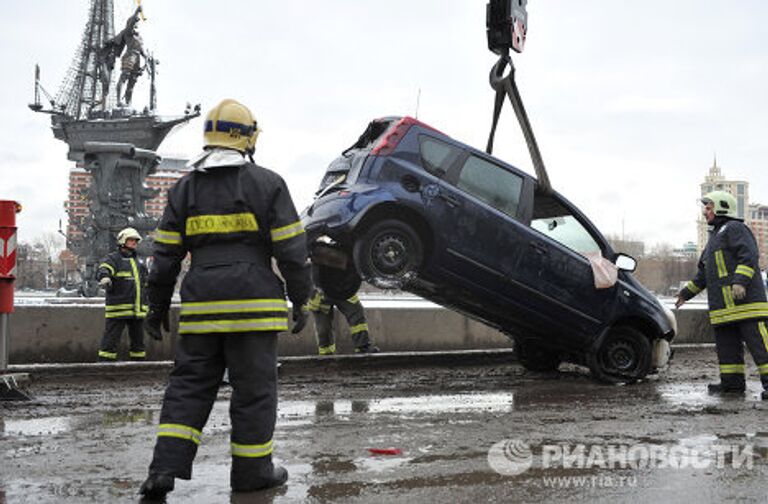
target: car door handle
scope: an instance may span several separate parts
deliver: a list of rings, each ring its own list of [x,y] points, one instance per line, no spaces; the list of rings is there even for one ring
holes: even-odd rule
[[[452,195],[441,192],[440,192],[438,196],[439,197],[445,201],[449,205],[453,207],[455,207],[459,205],[460,204],[460,200]]]
[[[548,249],[547,249],[546,245],[543,244],[538,242],[530,242],[529,245],[530,248],[534,249],[535,252],[541,255],[544,255],[548,253]]]

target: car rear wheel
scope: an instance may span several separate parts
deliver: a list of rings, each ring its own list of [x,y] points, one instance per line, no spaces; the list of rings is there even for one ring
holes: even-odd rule
[[[401,288],[416,275],[423,259],[423,248],[422,243],[418,235],[411,226],[399,220],[387,219],[375,224],[356,241],[353,252],[355,263],[362,278],[377,287],[387,289],[396,289]]]
[[[540,372],[547,372],[557,370],[561,362],[560,356],[555,352],[535,343],[529,342],[520,342],[516,340],[514,347],[517,358],[520,363],[526,370]]]
[[[651,355],[651,345],[647,336],[635,328],[624,326],[620,326],[610,330],[594,354],[589,356],[589,366],[593,374],[597,379],[610,383],[631,383],[642,379],[650,372],[652,360]]]

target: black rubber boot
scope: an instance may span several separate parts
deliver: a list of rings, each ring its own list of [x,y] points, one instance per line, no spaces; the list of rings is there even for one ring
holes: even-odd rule
[[[247,481],[243,481],[239,478],[241,481],[235,481],[233,477],[232,486],[231,484],[233,492],[250,492],[272,488],[285,484],[288,478],[288,472],[283,466],[273,466],[270,475],[264,476],[260,476],[252,478]]]
[[[745,387],[731,386],[726,386],[721,383],[716,383],[714,384],[708,384],[708,390],[709,394],[714,395],[732,394],[733,395],[743,394],[745,391]]]
[[[355,353],[379,353],[380,349],[376,346],[372,345],[366,345],[359,347],[355,348]]]
[[[145,498],[153,500],[163,500],[167,493],[171,492],[174,488],[174,477],[169,475],[153,473],[149,475],[140,488],[139,493],[142,494]]]
[[[761,395],[761,399],[764,400],[768,400],[768,390],[763,390],[762,394]]]

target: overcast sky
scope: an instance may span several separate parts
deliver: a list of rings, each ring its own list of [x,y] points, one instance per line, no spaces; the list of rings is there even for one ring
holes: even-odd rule
[[[765,29],[768,2],[760,0],[649,0],[637,3],[606,0],[528,0],[529,28],[525,52],[515,57],[518,83],[554,187],[577,205],[605,232],[643,240],[650,244],[695,242],[698,188],[715,155],[726,177],[750,181],[751,202],[768,203],[768,40]],[[417,93],[422,90],[418,118],[455,138],[482,149],[489,130],[493,97],[487,78],[495,57],[485,47],[485,0],[391,0],[385,3],[362,0],[263,1],[143,0],[147,20],[138,24],[146,46],[159,59],[159,112],[164,115],[181,114],[187,102],[200,103],[205,111],[227,96],[249,105],[263,130],[257,146],[256,161],[284,175],[300,210],[309,203],[327,164],[356,139],[370,120],[383,115],[415,115]],[[0,32],[3,60],[0,133],[0,198],[21,200],[25,208],[18,218],[21,241],[57,229],[67,191],[66,144],[53,138],[48,116],[31,112],[34,63],[41,64],[43,85],[54,95],[76,51],[87,19],[89,0],[27,0],[4,4],[5,27]],[[495,156],[534,173],[523,138],[508,102],[496,136]],[[201,148],[202,120],[198,118],[169,137],[159,149],[161,155],[191,157]],[[115,0],[116,26],[121,27],[136,0]],[[147,103],[146,86],[137,86],[133,104],[140,109]]]

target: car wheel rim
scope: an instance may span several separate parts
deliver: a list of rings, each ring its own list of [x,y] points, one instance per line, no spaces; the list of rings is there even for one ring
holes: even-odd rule
[[[405,270],[408,263],[408,247],[407,243],[402,237],[392,234],[388,234],[382,236],[374,242],[372,253],[373,264],[377,270],[386,275],[396,275],[400,274]]]
[[[632,371],[636,367],[637,361],[637,355],[636,350],[633,345],[626,341],[615,341],[606,348],[605,356],[606,364],[609,369],[613,369],[617,371],[624,372]]]

